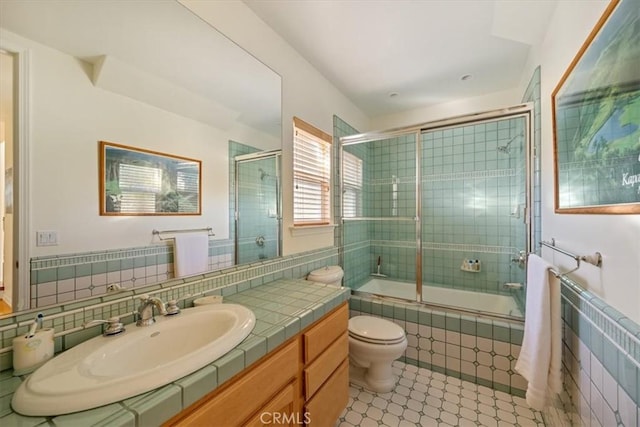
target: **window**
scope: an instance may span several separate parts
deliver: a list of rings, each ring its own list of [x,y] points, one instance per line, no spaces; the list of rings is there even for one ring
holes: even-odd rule
[[[161,190],[162,182],[162,170],[157,168],[121,163],[119,166],[119,186],[121,190],[120,212],[127,213],[135,212],[152,213],[156,211],[156,194]]]
[[[321,131],[298,118],[294,117],[293,171],[294,175],[294,226],[315,225],[329,225],[331,221],[330,194],[331,152],[331,136]]]
[[[347,152],[343,152],[343,216],[346,218],[352,218],[362,216],[362,198],[363,176],[363,160],[352,154]]]

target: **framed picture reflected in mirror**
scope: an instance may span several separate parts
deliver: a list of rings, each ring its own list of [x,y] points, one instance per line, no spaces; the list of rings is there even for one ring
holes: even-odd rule
[[[104,141],[99,141],[100,179],[100,215],[120,215],[124,216],[143,215],[201,215],[201,161],[180,156],[166,154]]]

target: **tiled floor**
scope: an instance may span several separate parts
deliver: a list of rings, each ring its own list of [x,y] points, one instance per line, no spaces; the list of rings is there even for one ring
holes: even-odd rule
[[[524,399],[465,381],[396,361],[394,365],[394,374],[400,377],[396,387],[391,393],[377,394],[352,385],[348,405],[335,427],[397,426],[401,427],[420,426],[441,426],[526,427],[531,426],[540,427],[544,426],[541,414],[528,408]]]

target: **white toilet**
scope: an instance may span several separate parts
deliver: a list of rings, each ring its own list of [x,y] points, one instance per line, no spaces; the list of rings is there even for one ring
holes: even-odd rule
[[[403,354],[407,346],[407,340],[405,332],[401,327],[394,323],[384,319],[370,316],[355,316],[349,320],[349,336],[350,374],[350,382],[376,392],[389,392],[395,387],[397,379],[392,372],[392,362]],[[340,286],[343,275],[342,267],[336,266],[329,266],[324,268],[312,271],[308,276],[308,280],[335,286]]]

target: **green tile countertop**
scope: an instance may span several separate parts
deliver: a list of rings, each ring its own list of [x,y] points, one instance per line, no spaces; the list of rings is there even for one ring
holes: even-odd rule
[[[18,426],[132,426],[147,427],[161,424],[261,358],[304,329],[349,298],[350,289],[332,287],[299,279],[282,279],[224,297],[224,302],[241,304],[253,310],[256,317],[256,324],[251,334],[235,348],[219,359],[189,375],[157,389],[119,402],[80,412],[53,417],[26,417],[13,412],[10,407],[11,398],[20,383],[20,379],[12,376],[10,370],[0,374],[0,423],[3,427]]]

